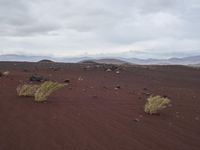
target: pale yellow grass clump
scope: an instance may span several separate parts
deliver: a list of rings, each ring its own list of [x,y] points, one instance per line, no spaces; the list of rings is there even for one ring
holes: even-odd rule
[[[47,81],[42,84],[41,85],[38,89],[35,94],[35,101],[40,102],[42,102],[46,100],[51,93],[65,86],[63,85],[65,84],[61,84],[56,82],[49,81]]]
[[[25,85],[21,85],[17,87],[17,92],[19,96],[25,96],[30,97],[34,96],[36,92],[40,86],[41,85],[35,85],[27,84],[23,84]]]
[[[49,81],[47,81],[39,85],[27,84],[21,85],[17,87],[17,92],[19,96],[28,96],[35,97],[35,101],[39,102],[43,102],[43,101],[47,100],[48,96],[53,92],[65,86],[63,85],[65,84],[61,84],[56,82]]]
[[[145,104],[144,109],[145,112],[151,114],[156,114],[161,110],[165,108],[169,105],[171,101],[170,99],[159,96],[150,96],[147,100],[149,101]]]

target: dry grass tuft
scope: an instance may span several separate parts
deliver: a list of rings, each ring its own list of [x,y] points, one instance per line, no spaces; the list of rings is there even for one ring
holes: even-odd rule
[[[149,101],[145,104],[144,109],[145,112],[151,114],[156,114],[161,110],[165,108],[169,105],[171,101],[170,99],[159,96],[150,96],[147,100]]]
[[[49,81],[47,81],[39,85],[27,84],[21,85],[17,87],[17,93],[19,96],[34,97],[35,97],[35,101],[39,102],[43,102],[43,101],[47,100],[48,96],[53,92],[65,86],[63,85],[65,84],[61,84],[56,82]]]
[[[63,85],[65,84],[61,84],[56,82],[49,81],[47,81],[42,84],[41,85],[37,90],[37,92],[36,90],[34,97],[35,95],[35,101],[40,102],[46,101],[49,95],[53,92],[65,86]]]
[[[21,85],[17,87],[17,92],[18,96],[25,96],[29,97],[34,96],[36,92],[40,86],[41,85],[35,85],[27,84],[23,84],[25,85]]]

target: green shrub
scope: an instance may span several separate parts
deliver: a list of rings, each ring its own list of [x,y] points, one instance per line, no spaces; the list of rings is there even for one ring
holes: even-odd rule
[[[41,85],[35,85],[27,84],[23,84],[25,85],[21,85],[17,87],[17,92],[18,96],[25,96],[29,97],[34,96],[36,92],[40,86]]]
[[[170,99],[159,96],[150,96],[147,100],[147,102],[144,107],[144,111],[147,113],[152,114],[156,114],[161,110],[165,108],[169,105],[171,100]]]
[[[47,81],[42,84],[41,85],[36,91],[34,97],[35,95],[35,101],[39,102],[43,102],[43,101],[47,100],[48,96],[53,92],[65,86],[63,85],[65,84],[61,84],[56,82],[49,81]]]

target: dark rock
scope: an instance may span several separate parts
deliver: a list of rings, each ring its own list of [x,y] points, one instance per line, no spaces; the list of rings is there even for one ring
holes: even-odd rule
[[[70,81],[71,80],[67,79],[63,81],[66,83],[70,83]]]
[[[139,122],[141,120],[137,118],[134,119],[135,122]]]
[[[122,87],[118,85],[114,88],[117,90],[121,88]]]
[[[121,87],[118,85],[116,88],[120,89]]]
[[[163,98],[168,98],[168,96],[167,95],[163,95]]]
[[[43,77],[43,76],[35,74],[31,76],[29,80],[32,81],[40,82],[48,80],[48,79]]]

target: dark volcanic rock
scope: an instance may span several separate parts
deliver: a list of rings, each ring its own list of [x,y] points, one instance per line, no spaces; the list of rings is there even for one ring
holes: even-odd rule
[[[43,76],[35,74],[34,74],[28,79],[31,81],[32,81],[40,82],[45,81],[49,79],[43,77]]]
[[[70,81],[71,80],[67,79],[63,81],[66,83],[70,83]]]

